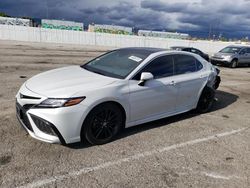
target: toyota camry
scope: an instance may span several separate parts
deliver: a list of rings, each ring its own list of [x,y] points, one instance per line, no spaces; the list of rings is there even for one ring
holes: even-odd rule
[[[58,143],[67,144],[86,140],[92,144],[103,144],[112,141],[122,129],[193,110],[204,113],[210,110],[214,100],[215,92],[220,83],[219,70],[198,55],[187,52],[177,51],[168,51],[164,49],[152,48],[123,48],[108,52],[96,58],[81,66],[71,66],[52,70],[36,75],[25,82],[21,87],[16,96],[16,104],[17,118],[25,130],[33,137],[39,140],[51,143]]]

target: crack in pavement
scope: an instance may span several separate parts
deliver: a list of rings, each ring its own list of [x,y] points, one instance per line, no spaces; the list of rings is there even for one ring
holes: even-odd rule
[[[96,171],[125,163],[126,163],[137,160],[157,154],[166,152],[180,148],[187,146],[205,142],[224,137],[236,134],[241,132],[244,131],[250,127],[246,127],[248,128],[243,128],[235,130],[228,132],[219,133],[214,135],[196,139],[185,142],[184,142],[169,146],[167,146],[157,149],[141,153],[114,161],[107,162],[96,166],[90,167],[85,167],[79,170],[70,172],[68,174],[55,176],[50,178],[40,180],[36,181],[30,183],[19,187],[20,188],[30,188],[44,186],[49,184],[54,183],[57,181],[61,181],[65,179],[71,178],[82,175],[82,174],[86,174],[90,172]]]

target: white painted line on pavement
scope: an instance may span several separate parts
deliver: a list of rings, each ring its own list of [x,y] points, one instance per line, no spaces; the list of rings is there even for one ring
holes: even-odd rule
[[[222,137],[224,137],[232,135],[243,131],[249,128],[240,128],[242,129],[238,129],[227,132],[225,132],[202,138],[197,139],[181,143],[168,146],[150,151],[148,151],[138,154],[124,158],[115,161],[109,162],[108,162],[92,167],[85,167],[79,170],[74,171],[67,173],[69,174],[55,176],[50,178],[40,180],[36,181],[30,183],[19,187],[20,188],[31,188],[45,186],[45,185],[53,183],[57,181],[61,181],[65,179],[74,177],[91,172],[107,168],[127,162],[133,161],[150,156],[154,155],[155,154],[163,153],[168,151],[180,148],[187,146],[196,144],[216,139]]]
[[[248,178],[242,177],[241,177],[234,175],[223,175],[217,172],[212,172],[202,171],[198,171],[194,170],[191,168],[187,168],[183,167],[182,169],[184,169],[186,171],[190,171],[192,175],[193,174],[198,175],[202,175],[215,179],[229,180],[232,179],[246,179]],[[185,175],[190,175],[190,173],[182,172],[181,172],[178,174]]]

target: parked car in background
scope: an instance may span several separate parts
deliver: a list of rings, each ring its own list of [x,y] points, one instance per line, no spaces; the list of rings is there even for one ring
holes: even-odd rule
[[[171,47],[169,48],[173,50],[184,51],[194,53],[199,55],[206,60],[209,61],[209,55],[203,52],[198,49],[191,47],[176,46]]]
[[[228,66],[232,68],[235,68],[240,65],[244,65],[245,64],[250,65],[250,47],[246,46],[239,46],[231,45],[223,49],[211,56],[211,63],[215,65],[220,64]]]
[[[200,113],[204,113],[210,110],[214,100],[215,91],[219,85],[219,70],[198,55],[186,52],[174,51],[168,51],[164,49],[152,48],[124,48],[111,51],[90,61],[82,66],[71,66],[48,71],[37,75],[26,81],[21,87],[16,96],[16,107],[17,117],[24,129],[33,137],[39,140],[51,143],[61,143],[66,144],[80,141],[85,139],[92,144],[103,144],[112,140],[122,129],[166,117],[186,112],[195,109]]]

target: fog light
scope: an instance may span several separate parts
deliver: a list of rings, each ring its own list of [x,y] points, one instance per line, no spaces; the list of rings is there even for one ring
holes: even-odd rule
[[[41,118],[34,115],[32,115],[30,114],[31,117],[33,121],[36,125],[39,130],[45,133],[50,135],[57,136],[57,135],[53,129],[52,126],[53,128],[53,124],[52,124],[49,122]]]

